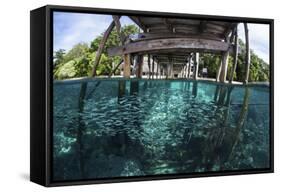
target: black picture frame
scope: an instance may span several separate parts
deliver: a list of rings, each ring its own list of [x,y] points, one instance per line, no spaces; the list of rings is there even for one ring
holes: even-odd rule
[[[186,178],[217,176],[236,175],[264,173],[274,173],[274,19],[269,19],[238,17],[188,14],[178,13],[156,12],[129,10],[106,9],[100,8],[76,7],[66,6],[46,5],[46,6],[30,11],[30,64],[30,142],[30,180],[41,185],[51,187],[56,186],[73,185],[120,182],[139,181]],[[201,173],[166,175],[140,176],[136,177],[126,177],[102,179],[86,180],[72,181],[54,182],[51,177],[52,167],[52,103],[52,88],[53,79],[52,75],[53,49],[53,19],[52,15],[53,11],[104,14],[154,16],[180,18],[198,19],[224,21],[231,21],[257,23],[266,24],[270,24],[270,168],[233,171],[207,172]]]

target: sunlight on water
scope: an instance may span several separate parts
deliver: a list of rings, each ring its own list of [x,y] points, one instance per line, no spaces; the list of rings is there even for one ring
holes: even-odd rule
[[[234,86],[212,83],[181,80],[130,80],[115,79],[111,80],[92,80],[87,82],[59,83],[54,83],[53,158],[53,180],[73,180],[78,179],[165,174],[192,173],[198,172],[265,168],[269,168],[269,88],[265,86]]]

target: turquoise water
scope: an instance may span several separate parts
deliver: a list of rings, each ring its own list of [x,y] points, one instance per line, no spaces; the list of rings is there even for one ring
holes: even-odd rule
[[[239,85],[233,86],[206,82],[182,80],[146,80],[96,79],[97,80],[58,82],[54,83],[53,92],[53,175],[54,181],[106,178],[168,174],[194,173],[201,172],[254,169],[259,168],[269,168],[269,128],[269,113],[270,107],[269,90],[268,86],[252,85],[247,87]]]

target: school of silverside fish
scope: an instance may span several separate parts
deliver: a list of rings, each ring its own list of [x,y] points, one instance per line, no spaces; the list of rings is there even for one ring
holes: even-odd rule
[[[269,167],[269,132],[269,86],[251,86],[225,85],[207,82],[200,82],[184,80],[124,80],[120,79],[104,80],[100,79],[80,82],[54,84],[53,98],[53,180],[74,180],[104,178],[172,174],[185,174],[231,170],[245,170]],[[83,84],[86,85],[85,93],[81,94]]]

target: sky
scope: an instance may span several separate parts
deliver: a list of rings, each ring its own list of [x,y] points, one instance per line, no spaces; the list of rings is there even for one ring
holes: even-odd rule
[[[59,49],[64,49],[67,51],[71,49],[75,44],[83,42],[88,44],[99,35],[106,30],[112,20],[112,16],[110,15],[95,14],[79,13],[54,12],[54,41],[53,43],[55,52]],[[250,47],[258,56],[268,63],[269,63],[269,25],[265,24],[248,24],[249,31]],[[238,24],[238,33],[239,37],[245,42],[244,28],[243,24]],[[134,23],[126,16],[122,16],[120,20],[122,26]]]
[[[105,31],[112,21],[112,16],[110,15],[93,14],[81,13],[54,12],[54,41],[53,43],[55,52],[59,49],[64,49],[67,51],[71,49],[75,44],[83,42],[88,44],[104,31]],[[128,25],[133,23],[127,16],[122,16],[120,20],[121,26]]]
[[[254,24],[248,23],[249,37],[249,41],[250,49],[253,49],[255,54],[256,54],[266,62],[269,63],[269,54],[270,40],[269,42],[270,33],[269,24]],[[238,27],[238,36],[245,42],[244,26],[243,24],[239,24]]]

